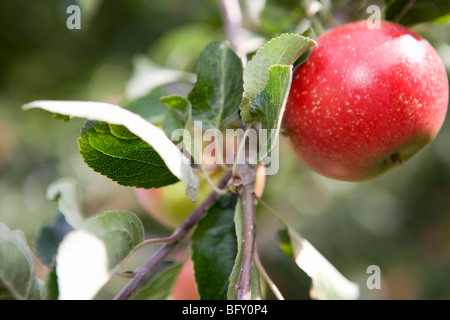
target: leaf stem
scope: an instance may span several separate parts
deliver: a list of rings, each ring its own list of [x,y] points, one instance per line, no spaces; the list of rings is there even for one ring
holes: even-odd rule
[[[262,277],[266,282],[273,293],[278,300],[284,300],[283,296],[270,277],[263,266],[258,254],[255,254],[255,262],[258,269]]]
[[[156,268],[159,263],[175,248],[178,243],[178,240],[186,236],[189,232],[204,215],[211,204],[218,198],[219,194],[213,191],[199,207],[173,232],[171,236],[165,239],[174,239],[171,242],[163,244],[150,258],[146,263],[139,268],[132,279],[114,299],[115,300],[125,300],[130,297]],[[228,184],[231,177],[231,173],[227,173],[219,183],[217,187],[221,189],[225,188]]]
[[[240,159],[242,156],[243,151],[244,153],[245,147],[247,143],[246,139],[252,126],[252,124],[248,124],[245,130],[239,146],[238,147],[237,153],[236,155],[235,162],[232,169],[233,176],[237,176],[237,172],[240,161]]]
[[[225,164],[226,159],[224,159],[223,150],[223,139],[221,144],[219,139],[217,139],[217,136],[214,136],[215,150],[215,157],[218,162],[219,160],[219,164],[218,164],[224,171],[228,171],[231,169]],[[225,139],[225,144],[227,143]]]
[[[254,198],[262,205],[279,220],[280,223],[287,227],[289,226],[289,225],[288,221],[278,212],[274,209],[268,204],[260,198],[258,196],[254,195]]]
[[[200,164],[199,166],[202,173],[209,185],[212,187],[213,191],[220,195],[227,194],[228,192],[228,190],[226,188],[222,189],[217,187],[211,179],[203,164]]]

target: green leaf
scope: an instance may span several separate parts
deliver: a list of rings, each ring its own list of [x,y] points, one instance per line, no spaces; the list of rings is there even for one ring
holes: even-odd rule
[[[85,229],[100,238],[106,245],[108,255],[109,267],[112,270],[125,259],[130,252],[144,240],[144,231],[142,223],[136,215],[127,211],[120,210],[116,211],[108,211],[101,215],[92,217],[86,221]]]
[[[238,107],[242,98],[243,83],[242,76],[243,72],[242,61],[227,42],[217,41],[209,44],[200,55],[199,62],[197,81],[194,87],[189,94],[188,98],[192,106],[192,122],[201,121],[203,129],[218,128],[226,121],[235,115],[239,111]]]
[[[187,121],[184,115],[179,111],[175,109],[170,109],[167,113],[163,123],[163,127],[162,127],[164,131],[169,138],[176,143],[179,141],[174,141],[173,134],[176,130],[181,129],[183,129],[186,125],[186,121]]]
[[[47,189],[47,199],[54,201],[58,201],[58,207],[59,211],[63,214],[67,222],[74,228],[78,228],[82,227],[84,223],[84,219],[79,204],[80,203],[77,185],[72,179],[61,179],[56,181],[49,185]]]
[[[284,236],[283,251],[287,251],[289,257],[291,253],[296,263],[312,280],[312,286],[310,292],[311,297],[315,299],[326,300],[348,300],[357,299],[359,295],[359,286],[348,280],[324,257],[305,239],[298,234],[293,228],[287,227],[286,233],[289,237],[290,245],[286,243],[286,238]]]
[[[141,139],[122,139],[116,136],[110,131],[105,131],[105,123],[94,121],[86,121],[83,127],[79,140],[79,151],[87,165],[95,171],[104,175],[122,185],[147,188],[156,188],[168,185],[179,181],[169,170],[157,152],[149,145]]]
[[[196,201],[199,185],[199,180],[197,175],[193,171],[189,160],[170,140],[161,129],[152,124],[139,115],[116,105],[106,103],[87,101],[56,101],[40,100],[27,103],[21,107],[25,110],[39,108],[52,113],[67,115],[71,117],[78,117],[96,121],[105,122],[111,125],[119,125],[123,126],[150,146],[154,152],[150,152],[158,155],[164,162],[163,171],[169,170],[173,176],[182,181],[186,189],[186,194],[191,200]],[[114,169],[108,168],[108,164],[104,163],[105,157],[102,158],[99,163],[97,158],[103,156],[94,148],[90,148],[91,142],[107,148],[106,155],[113,156],[117,154],[108,154],[111,148],[96,138],[102,139],[98,136],[93,138],[96,141],[90,141],[89,136],[84,136],[83,146],[89,149],[93,152],[89,155],[89,159],[102,167],[102,171],[108,176],[116,176]],[[139,141],[139,139],[130,139],[127,133],[127,137],[121,141],[114,141],[118,144],[113,144],[114,153],[124,154],[116,147],[121,146],[126,146],[121,142]],[[135,174],[136,169],[125,168],[124,172],[119,173],[120,178],[125,176],[125,183],[130,184],[130,174]],[[160,186],[172,183],[167,181],[167,175],[165,174],[165,182],[161,181],[161,170],[157,179]],[[124,169],[117,166],[118,162],[123,165],[127,164],[122,161],[114,161],[115,171]],[[148,183],[148,179],[143,180],[133,175],[132,180]],[[108,133],[104,124],[97,133]],[[140,150],[135,150],[134,156],[141,157]],[[145,156],[150,155],[147,148]],[[126,151],[132,152],[133,146]],[[112,143],[110,138],[107,143]],[[119,158],[119,160],[124,160],[124,158]],[[104,137],[107,139],[111,137]],[[134,158],[131,160],[138,160]]]
[[[50,224],[43,226],[40,231],[34,243],[36,254],[42,263],[51,268],[54,264],[58,249],[59,245],[67,233],[73,230],[73,229],[67,222],[65,218],[60,214],[57,219]]]
[[[178,95],[172,95],[170,96],[162,97],[161,100],[165,105],[172,107],[167,114],[163,124],[163,130],[170,139],[175,130],[180,129],[185,129],[189,132],[191,132],[192,124],[192,107],[188,99]]]
[[[237,252],[235,261],[229,280],[229,284],[227,294],[227,300],[237,300],[236,284],[238,283],[241,267],[242,255],[241,246],[242,248],[243,228],[243,211],[242,207],[241,198],[239,198],[235,208],[235,213],[234,217],[235,225],[235,229],[237,241]],[[255,264],[252,270],[252,282],[251,295],[253,300],[261,299],[260,283],[259,278],[259,274],[258,270]]]
[[[227,293],[229,285],[229,280],[235,260],[237,252],[237,244],[235,227],[234,222],[234,214],[237,201],[237,195],[222,195],[208,210],[207,214],[199,223],[192,236],[192,258],[194,263],[195,277],[199,294],[201,299],[210,300],[223,300],[227,299]]]
[[[284,34],[272,39],[256,52],[244,70],[243,78],[244,84],[244,88],[243,99],[240,106],[242,119],[246,123],[250,123],[254,118],[250,111],[252,101],[263,91],[266,86],[270,76],[270,68],[274,65],[293,65],[300,55],[316,44],[314,40],[297,34]]]
[[[410,25],[422,22],[426,22],[436,20],[450,14],[450,1],[446,0],[418,0],[414,1],[406,0],[388,0],[390,1],[385,1],[387,5],[385,20],[394,21],[404,25]]]
[[[269,70],[269,78],[266,86],[262,92],[255,97],[250,106],[250,111],[253,117],[259,119],[261,123],[261,127],[266,133],[264,141],[265,145],[260,145],[264,148],[259,149],[258,159],[260,160],[270,153],[279,136],[279,132],[284,111],[289,92],[292,79],[292,66],[273,65]]]
[[[450,13],[447,14],[442,16],[441,16],[433,20],[436,23],[441,24],[445,24],[450,23]]]
[[[192,121],[192,106],[189,100],[183,97],[176,95],[160,98],[163,102],[172,108],[167,115],[163,125],[163,129],[166,133],[173,141],[178,143],[179,148],[183,150],[185,154],[187,154],[193,158],[195,164],[201,163],[201,150],[196,150],[195,136],[199,139],[197,134],[200,129],[195,127]],[[175,130],[180,130],[181,129],[183,134],[179,135],[179,132],[174,136]],[[199,144],[201,144],[201,140]]]
[[[67,299],[71,300],[92,299],[110,278],[118,266],[144,239],[143,226],[137,216],[127,211],[110,211],[98,216],[87,219],[83,228],[73,231],[66,235],[59,247],[56,262],[56,270],[59,293],[59,299],[63,300]]]
[[[284,230],[280,230],[277,235],[278,237],[280,248],[287,257],[293,258],[294,256],[293,250],[289,234],[286,229],[282,229]]]
[[[37,300],[45,298],[45,289],[44,282],[35,276],[35,267],[32,253],[26,242],[23,232],[17,230],[15,231],[10,230],[4,223],[0,222],[0,281],[16,299],[22,299]]]
[[[183,262],[179,262],[177,263],[173,263],[168,267],[164,270],[158,273],[152,277],[135,292],[131,297],[132,300],[165,300],[169,298],[175,285],[178,276],[183,266]]]
[[[57,300],[59,295],[58,282],[57,278],[56,269],[54,266],[48,273],[45,285],[46,285],[46,295],[45,299],[48,300]]]
[[[168,96],[162,97],[160,99],[162,103],[183,113],[185,112],[189,102],[187,99],[181,96],[177,95],[172,95]]]

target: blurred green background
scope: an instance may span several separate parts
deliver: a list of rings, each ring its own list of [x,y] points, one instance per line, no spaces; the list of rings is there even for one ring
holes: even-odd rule
[[[195,73],[197,56],[209,41],[226,38],[218,2],[213,0],[72,1],[56,0],[37,1],[21,0],[1,0],[0,9],[0,219],[11,228],[24,231],[31,246],[42,227],[51,222],[58,216],[56,203],[47,200],[45,194],[47,186],[56,179],[71,177],[79,184],[85,215],[101,213],[106,210],[127,209],[136,213],[144,220],[148,236],[168,234],[170,232],[151,220],[138,205],[132,189],[119,186],[89,169],[78,154],[77,140],[83,120],[77,119],[67,122],[57,121],[43,111],[21,111],[21,105],[37,99],[90,100],[117,103],[125,96],[127,83],[133,73],[133,61],[137,55],[144,55],[160,66]],[[403,166],[370,181],[361,183],[346,183],[324,178],[312,172],[299,162],[282,139],[280,146],[281,160],[279,174],[268,177],[263,198],[290,221],[301,234],[306,238],[348,278],[360,284],[362,299],[450,299],[450,128],[447,120],[436,140],[422,152]],[[261,257],[269,273],[287,299],[307,299],[309,280],[297,266],[278,249],[277,234],[280,227],[263,207],[258,207],[258,240]],[[253,33],[252,40],[268,39],[281,32],[304,31],[307,26],[298,0],[262,1],[250,0],[241,2],[244,13],[244,26]],[[422,23],[414,26],[414,30],[429,40],[441,56],[450,71],[450,24]],[[343,1],[333,1],[333,22],[338,23],[366,17],[365,7],[378,1]],[[78,3],[82,9],[81,31],[66,28],[67,6]],[[370,290],[366,287],[367,269],[371,265],[379,265],[382,278],[381,289]],[[114,296],[105,289],[104,297]]]

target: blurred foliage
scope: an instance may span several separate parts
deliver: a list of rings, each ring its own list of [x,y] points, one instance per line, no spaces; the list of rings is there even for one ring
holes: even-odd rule
[[[36,99],[66,99],[91,100],[117,103],[123,99],[127,82],[133,72],[133,58],[138,54],[145,55],[159,66],[195,72],[198,55],[208,42],[226,38],[217,1],[209,0],[78,1],[50,0],[46,1],[2,0],[0,4],[0,206],[0,219],[11,228],[24,231],[30,244],[34,243],[41,229],[58,218],[56,203],[45,200],[45,190],[51,182],[62,177],[74,177],[82,190],[83,210],[87,216],[108,210],[124,209],[135,212],[144,220],[147,236],[164,235],[170,232],[151,220],[138,205],[132,189],[120,186],[93,172],[86,166],[78,152],[77,140],[83,123],[80,119],[62,123],[41,112],[22,112],[20,105]],[[279,212],[348,278],[361,284],[362,299],[450,299],[450,129],[447,121],[434,142],[422,152],[403,166],[370,181],[359,183],[339,182],[319,176],[308,169],[295,157],[282,138],[280,146],[280,169],[277,175],[267,177],[264,199]],[[264,265],[287,299],[308,299],[309,278],[278,247],[277,233],[280,227],[264,207],[258,207],[258,247]],[[244,12],[244,27],[255,35],[267,38],[282,32],[303,32],[310,27],[301,1],[285,0],[241,1]],[[317,14],[326,28],[368,16],[365,10],[369,4],[384,5],[384,1],[323,1],[324,9]],[[421,23],[410,26],[433,44],[450,71],[450,24]],[[82,30],[69,30],[66,26],[66,8],[74,3],[82,6]],[[380,290],[370,290],[365,287],[368,265],[379,265],[383,281]],[[119,279],[116,286],[107,286],[101,296],[108,298],[115,294],[125,282]],[[42,277],[46,268],[37,269]],[[148,255],[151,248],[142,252]]]

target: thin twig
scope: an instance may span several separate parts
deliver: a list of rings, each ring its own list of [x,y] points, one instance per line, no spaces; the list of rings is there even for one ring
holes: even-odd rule
[[[240,145],[238,146],[238,150],[237,150],[235,162],[232,168],[233,177],[237,175],[238,164],[239,165],[241,160],[239,159],[242,157],[242,153],[247,151],[246,150],[245,145],[246,147],[246,140],[252,126],[250,123],[245,129]]]
[[[278,300],[284,300],[283,296],[270,277],[264,267],[261,261],[257,252],[256,252],[255,257],[255,262],[258,269],[262,277],[266,282],[273,293]],[[255,246],[255,252],[257,249]]]
[[[156,268],[161,261],[175,248],[179,240],[188,234],[189,232],[204,215],[211,204],[217,199],[219,195],[213,191],[207,198],[173,233],[169,238],[173,239],[173,242],[166,243],[159,248],[145,264],[140,267],[133,278],[113,300],[125,300],[129,298]],[[218,188],[224,188],[228,183],[231,177],[231,173],[227,173],[218,185]]]
[[[255,194],[254,197],[257,201],[259,203],[265,207],[275,218],[277,218],[280,223],[285,226],[289,226],[289,224],[285,218],[277,211],[274,209],[267,203],[257,196]]]
[[[201,173],[202,172],[205,179],[211,187],[213,191],[219,194],[220,195],[227,194],[228,192],[229,191],[225,188],[221,189],[216,186],[215,185],[202,163],[199,167],[201,169]]]

